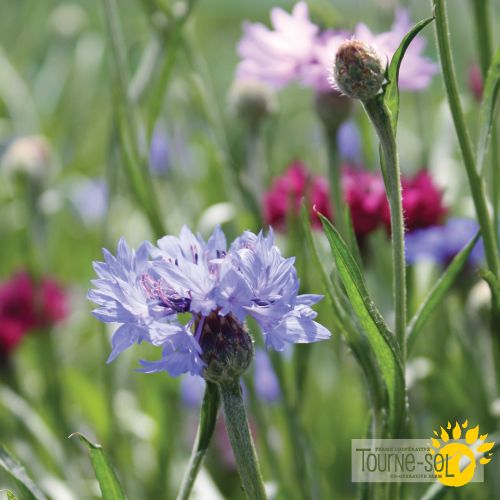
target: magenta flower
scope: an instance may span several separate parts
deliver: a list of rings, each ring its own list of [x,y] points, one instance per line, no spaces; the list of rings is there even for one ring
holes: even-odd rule
[[[279,8],[273,8],[270,15],[272,30],[260,23],[244,23],[243,28],[244,34],[238,45],[238,53],[242,59],[237,68],[237,79],[244,79],[262,81],[275,88],[282,88],[300,77],[303,65],[309,61],[315,44],[319,28],[309,20],[306,2],[299,2],[294,7],[291,14]]]
[[[438,225],[442,223],[444,218],[447,213],[447,209],[443,203],[441,190],[435,185],[433,180],[427,170],[420,170],[414,177],[402,177],[402,188],[403,208],[405,223],[405,229],[408,234],[416,230]],[[390,232],[390,218],[388,206],[383,215],[383,223]]]
[[[0,358],[8,355],[22,340],[27,333],[40,328],[51,327],[65,318],[68,313],[67,299],[66,294],[59,284],[52,278],[44,277],[37,283],[25,270],[16,274],[6,281],[0,284]]]
[[[384,218],[385,214],[389,212],[388,204],[383,180],[380,172],[373,172],[363,169],[359,169],[348,166],[344,166],[342,174],[342,179],[344,198],[350,210],[354,230],[358,239],[362,240],[369,234],[380,227],[381,223]]]
[[[421,36],[417,36],[412,42],[408,48],[403,59],[400,69],[399,78],[399,86],[400,90],[417,91],[425,89],[430,83],[432,78],[438,71],[438,65],[428,58],[422,55],[426,45],[426,39]],[[387,62],[391,59],[404,37],[413,26],[408,9],[397,8],[395,15],[395,19],[390,31],[381,33],[377,35],[373,34],[369,28],[363,23],[358,24],[354,31],[354,38],[355,38],[373,47],[387,58]]]
[[[302,200],[308,196],[310,200],[309,207],[311,215],[311,221],[314,227],[321,227],[321,223],[313,208],[331,219],[331,211],[329,197],[329,188],[327,178],[320,176],[314,176],[303,163],[298,161],[291,164],[283,175],[275,178],[270,189],[264,196],[264,217],[267,224],[279,230],[285,229],[287,219],[290,213],[298,215]]]

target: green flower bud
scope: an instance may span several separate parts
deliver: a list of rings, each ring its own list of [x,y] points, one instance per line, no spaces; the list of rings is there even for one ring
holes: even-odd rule
[[[277,107],[276,96],[270,87],[263,83],[255,80],[242,80],[235,81],[229,93],[229,104],[233,113],[252,127],[259,125],[267,116],[276,111]]]
[[[370,100],[380,93],[383,84],[385,80],[385,65],[380,56],[375,49],[358,40],[347,40],[341,44],[336,54],[333,72],[333,76],[335,83],[339,90],[349,97],[366,101]]]
[[[203,375],[205,379],[220,384],[237,381],[250,365],[254,354],[253,342],[245,327],[232,315],[221,316],[214,312],[204,319],[200,340],[202,352],[201,356],[206,365]]]

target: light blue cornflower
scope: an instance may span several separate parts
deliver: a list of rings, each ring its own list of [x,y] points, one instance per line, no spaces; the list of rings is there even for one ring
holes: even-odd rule
[[[472,240],[479,230],[479,226],[477,222],[471,219],[459,218],[451,218],[443,225],[426,228],[413,231],[405,235],[406,259],[408,264],[413,264],[420,261],[429,261],[439,264],[446,265]],[[482,238],[476,244],[469,257],[469,264],[475,267],[480,265],[484,258],[484,250]]]
[[[166,236],[160,239],[155,246],[147,242],[142,243],[137,251],[130,249],[123,238],[119,241],[116,258],[104,249],[105,262],[94,262],[94,268],[99,278],[92,282],[95,288],[89,292],[88,298],[99,306],[93,313],[99,320],[120,324],[113,337],[110,361],[131,345],[145,341],[162,348],[162,358],[158,361],[141,361],[143,371],[148,373],[166,370],[173,376],[188,372],[194,375],[202,375],[205,367],[203,345],[210,345],[213,353],[214,335],[222,335],[230,325],[243,329],[245,318],[252,316],[261,328],[267,346],[281,352],[287,343],[308,343],[330,338],[330,332],[314,320],[317,314],[310,307],[323,298],[319,295],[298,295],[299,284],[293,258],[284,258],[275,244],[273,232],[255,234],[247,231],[228,247],[223,231],[218,226],[207,242],[184,226],[178,237]]]

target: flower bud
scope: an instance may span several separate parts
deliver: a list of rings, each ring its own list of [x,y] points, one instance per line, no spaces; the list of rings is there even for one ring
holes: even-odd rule
[[[42,136],[26,136],[14,140],[8,147],[2,159],[2,167],[8,172],[12,174],[22,174],[35,179],[40,180],[48,175],[52,161],[52,150],[50,145],[46,139]]]
[[[333,70],[333,79],[335,84],[339,90],[349,97],[366,101],[370,100],[380,93],[385,79],[385,66],[381,58],[374,48],[367,45],[363,42],[356,40],[347,40],[341,44],[336,54]]]
[[[247,123],[249,126],[254,127],[260,124],[262,120],[275,111],[277,107],[276,97],[271,88],[267,85],[257,80],[241,79],[234,82],[229,94],[229,104],[234,114]]]
[[[237,380],[248,369],[254,354],[253,342],[245,327],[230,314],[221,317],[216,311],[205,318],[200,338],[200,344],[202,351],[201,357],[206,364],[203,374],[205,379],[220,384]]]

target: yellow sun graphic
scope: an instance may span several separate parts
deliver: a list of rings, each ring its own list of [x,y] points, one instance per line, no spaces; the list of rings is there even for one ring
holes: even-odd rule
[[[489,451],[494,447],[495,442],[486,442],[487,434],[479,435],[479,425],[469,429],[467,419],[461,426],[457,420],[454,426],[448,421],[446,428],[440,427],[440,432],[433,431],[435,437],[430,438],[432,446],[429,451],[434,457],[434,471],[438,480],[444,485],[457,487],[465,485],[473,479],[478,458],[480,464],[488,464],[491,460],[493,454]],[[465,440],[465,442],[458,441]]]

